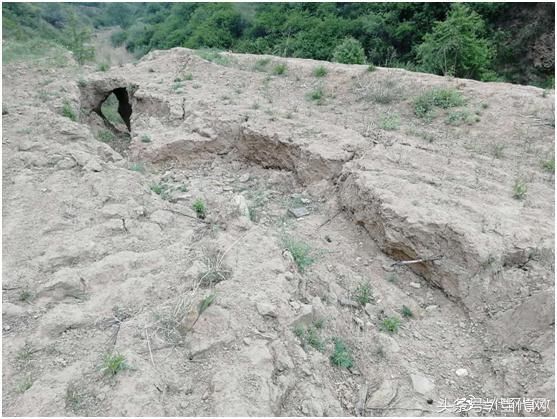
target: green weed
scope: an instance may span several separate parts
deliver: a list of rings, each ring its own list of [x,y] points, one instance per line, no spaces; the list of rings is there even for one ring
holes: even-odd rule
[[[120,354],[106,354],[103,359],[101,371],[106,375],[113,376],[124,370],[129,369],[124,356]]]
[[[196,214],[198,218],[203,219],[207,218],[206,217],[206,211],[207,211],[205,203],[200,199],[198,199],[193,203],[192,207]]]
[[[328,73],[327,69],[323,66],[322,65],[317,67],[313,70],[313,75],[316,77],[320,78],[325,77]]]
[[[395,316],[391,316],[393,317],[388,317],[383,320],[381,325],[381,329],[388,332],[392,333],[396,333],[398,330],[400,326],[400,319]]]
[[[336,366],[347,368],[351,368],[354,364],[353,359],[349,350],[344,342],[339,338],[333,338],[334,345],[334,349],[333,353],[330,357],[331,363]]]

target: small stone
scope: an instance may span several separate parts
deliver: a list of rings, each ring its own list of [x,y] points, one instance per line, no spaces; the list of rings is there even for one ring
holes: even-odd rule
[[[436,305],[428,305],[425,309],[426,311],[431,312],[437,310],[438,306]]]
[[[8,331],[12,328],[8,325],[5,325],[3,329],[6,331]]]
[[[392,265],[387,264],[383,264],[382,266],[383,270],[387,272],[391,272],[394,271],[394,267],[390,266]]]
[[[418,283],[414,282],[410,282],[410,284],[409,285],[414,288],[416,289],[420,289],[421,287],[422,286]]]
[[[247,346],[249,346],[251,343],[251,339],[246,337],[246,338],[243,339],[243,343]]]
[[[311,200],[307,198],[301,198],[300,201],[304,204],[306,205],[311,203]]]
[[[353,319],[356,324],[361,328],[359,329],[363,329],[364,328],[364,324],[363,320],[359,319],[361,318],[355,317]]]
[[[239,181],[241,182],[245,182],[249,181],[250,177],[250,175],[251,174],[247,173],[245,174],[241,176],[240,175]]]
[[[462,368],[455,370],[455,374],[460,377],[464,377],[468,376],[468,372],[467,369]]]
[[[428,378],[420,374],[411,374],[411,379],[413,387],[416,392],[424,395],[432,391],[435,387],[434,383]]]
[[[274,318],[277,316],[275,307],[272,304],[264,302],[259,302],[255,304],[257,309],[258,313],[264,317],[270,317]]]
[[[309,215],[310,214],[308,210],[304,207],[301,207],[297,208],[290,208],[287,212],[296,218],[298,218]]]
[[[202,396],[202,400],[207,400],[209,397],[209,390],[207,390]]]

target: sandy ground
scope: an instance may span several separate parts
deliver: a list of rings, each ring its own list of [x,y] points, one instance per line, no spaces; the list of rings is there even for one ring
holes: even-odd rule
[[[554,155],[554,93],[531,87],[445,78],[399,70],[270,57],[206,53],[177,49],[151,53],[140,61],[101,72],[94,67],[50,67],[16,63],[3,67],[3,415],[222,416],[410,416],[459,414],[439,406],[470,396],[486,398],[554,398],[554,172],[543,167]],[[436,88],[454,89],[466,100],[459,108],[437,109],[427,120],[414,113],[415,98]],[[94,112],[114,89],[125,89],[132,110],[130,134],[123,123],[110,123]],[[198,219],[193,204],[202,201],[206,217]],[[294,208],[304,208],[308,214],[298,219],[288,214]],[[74,110],[76,122],[62,115],[65,104]],[[313,75],[318,65],[327,68],[324,78]],[[395,262],[427,259],[409,266]],[[500,407],[490,415],[511,415]],[[549,411],[530,414],[552,416],[554,400]]]

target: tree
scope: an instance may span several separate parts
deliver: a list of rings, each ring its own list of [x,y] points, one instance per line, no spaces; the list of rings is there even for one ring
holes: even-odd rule
[[[354,38],[348,37],[341,43],[336,47],[333,53],[333,61],[346,64],[364,64],[366,60],[365,52],[360,42]]]
[[[74,13],[70,13],[68,28],[66,34],[66,46],[73,54],[77,62],[81,65],[85,62],[93,59],[95,55],[94,47],[89,45],[91,35],[88,29],[80,27],[77,19]]]
[[[432,32],[424,36],[424,42],[417,47],[417,55],[420,63],[425,71],[440,74],[460,77],[480,79],[488,73],[492,55],[490,43],[482,37],[484,30],[484,23],[481,17],[465,5],[456,3],[452,5],[451,9],[445,21],[441,22],[435,22]]]

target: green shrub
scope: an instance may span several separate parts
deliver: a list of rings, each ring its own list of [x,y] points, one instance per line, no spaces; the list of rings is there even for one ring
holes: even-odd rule
[[[370,72],[374,72],[376,70],[376,66],[373,64],[369,64],[367,68],[367,71]]]
[[[120,354],[106,354],[103,360],[102,372],[107,375],[114,376],[119,372],[129,368],[127,364],[124,356]]]
[[[553,173],[555,172],[555,160],[554,158],[543,162],[542,166],[545,171]]]
[[[351,368],[353,365],[353,359],[345,343],[339,338],[333,338],[334,345],[334,349],[333,353],[330,358],[332,364],[336,366],[347,368]]]
[[[256,71],[265,72],[267,67],[271,60],[269,59],[271,58],[264,58],[257,60],[252,68]]]
[[[402,316],[406,318],[413,317],[413,313],[410,308],[409,308],[405,305],[403,305],[401,311]]]
[[[334,49],[333,54],[333,61],[336,62],[346,64],[364,64],[366,59],[365,53],[361,43],[357,40],[351,37],[347,37]]]
[[[103,72],[105,72],[109,70],[110,66],[109,64],[105,63],[99,63],[97,67],[97,70]]]
[[[317,102],[318,104],[322,103],[323,99],[325,95],[323,90],[321,89],[323,88],[317,88],[308,94],[307,96],[309,100]]]
[[[490,43],[485,39],[481,37],[486,29],[481,17],[466,5],[457,3],[452,5],[446,20],[442,22],[435,22],[432,32],[424,36],[424,42],[417,47],[417,56],[424,70],[428,72],[466,78],[474,78],[478,79],[489,74],[489,68],[492,56]]]
[[[449,113],[446,118],[445,123],[449,125],[458,126],[464,123],[471,125],[476,122],[476,117],[467,110],[461,110],[455,111]]]
[[[383,117],[380,121],[379,125],[381,129],[388,130],[396,130],[399,128],[400,124],[400,118],[398,114],[388,114]]]
[[[192,207],[193,209],[196,213],[197,217],[201,219],[205,219],[206,217],[206,208],[205,204],[201,199],[197,199],[193,204]]]
[[[433,89],[417,97],[414,102],[414,111],[417,116],[421,118],[432,118],[435,107],[445,109],[464,105],[465,101],[461,94],[456,89]]]
[[[373,301],[373,297],[370,283],[368,282],[361,282],[355,291],[354,299],[361,305],[364,306],[369,303]]]
[[[72,121],[76,121],[77,120],[77,116],[75,112],[73,110],[69,102],[65,102],[62,109],[62,115],[72,120]]]
[[[525,197],[527,193],[527,186],[521,179],[517,179],[515,182],[513,189],[513,197],[518,200],[523,200]]]
[[[393,317],[388,317],[383,320],[381,325],[381,329],[388,332],[393,333],[397,332],[399,328],[400,324],[400,319],[395,316],[391,316]]]
[[[274,75],[284,75],[286,72],[287,68],[286,64],[282,63],[280,63],[273,67],[273,71],[272,71]]]
[[[323,66],[322,65],[317,67],[313,70],[313,75],[316,77],[321,78],[326,76],[328,72],[327,73],[327,69]]]
[[[151,141],[151,139],[149,135],[145,134],[144,134],[140,137],[141,141],[141,142],[146,143],[150,143]]]
[[[103,130],[98,133],[98,139],[103,142],[110,142],[114,140],[115,138],[115,136],[111,131],[107,130]]]
[[[284,236],[282,246],[289,251],[291,255],[299,269],[302,273],[317,260],[312,256],[312,251],[311,247],[307,244],[293,239],[289,237],[285,237]]]

